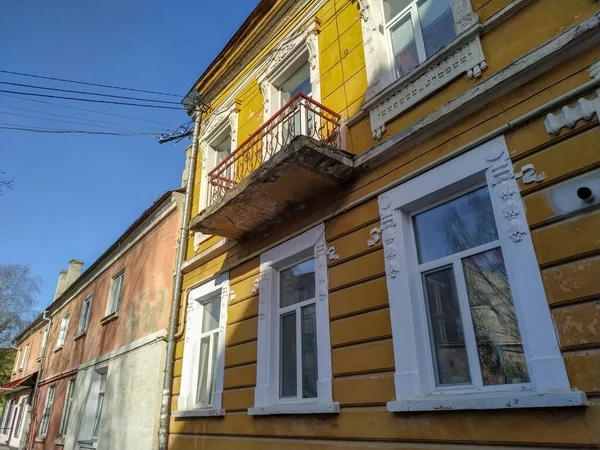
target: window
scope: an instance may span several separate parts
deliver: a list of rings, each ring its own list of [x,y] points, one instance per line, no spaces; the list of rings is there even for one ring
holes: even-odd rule
[[[401,77],[412,71],[416,67],[434,54],[442,47],[451,41],[456,35],[452,11],[451,0],[383,0],[384,19],[389,38],[397,76]]]
[[[107,307],[106,316],[117,313],[119,311],[122,299],[123,294],[124,270],[112,278],[109,290],[109,294],[107,303]]]
[[[14,428],[13,438],[18,438],[20,434],[22,420],[27,401],[27,396],[22,396],[20,400],[18,405],[17,410],[15,417],[16,418]]]
[[[68,382],[67,389],[60,426],[59,435],[61,437],[65,436],[68,430],[68,425],[71,411],[73,402],[75,380],[69,380]]]
[[[19,349],[17,352],[13,368],[13,372],[16,372],[19,366],[20,358],[21,360],[22,349]]]
[[[216,279],[193,290],[189,294],[187,323],[182,372],[182,382],[178,404],[179,411],[175,412],[175,416],[190,416],[223,415],[222,400],[224,365],[225,331],[227,319],[227,308],[229,293],[229,285],[228,274],[226,273]]]
[[[25,367],[28,355],[29,348],[29,344],[27,344],[24,349],[20,365],[19,369],[21,370]]]
[[[70,313],[67,313],[62,317],[59,330],[56,346],[55,349],[61,348],[64,344],[66,337],[68,326],[69,321],[70,317]]]
[[[9,434],[9,425],[11,421],[12,418],[13,408],[15,401],[16,400],[10,399],[5,403],[4,412],[4,419],[2,425],[2,430],[0,430],[3,435],[5,435]]]
[[[41,421],[39,433],[40,437],[45,437],[47,433],[50,417],[51,412],[54,399],[55,390],[55,386],[50,386],[47,393],[46,400]]]
[[[533,247],[529,236],[522,204],[504,139],[498,138],[450,161],[383,194],[379,198],[396,367],[395,379],[397,400],[387,404],[391,411],[447,409],[469,409],[579,405],[586,400],[581,392],[571,391],[553,327]]]
[[[46,328],[43,333],[42,344],[40,348],[40,354],[38,359],[40,359],[43,355],[44,349],[46,345],[48,337],[48,328]]]
[[[321,225],[262,254],[261,259],[257,376],[257,386],[255,392],[255,406],[248,411],[250,415],[273,414],[330,413],[339,411],[339,404],[332,402],[331,383],[331,357],[328,303],[327,268],[324,232],[325,226]]]
[[[103,409],[106,385],[107,371],[100,372],[100,380],[96,406],[93,424],[92,431],[92,438],[97,438],[99,434],[101,418]]]
[[[93,293],[87,297],[83,301],[81,310],[79,323],[77,333],[78,336],[86,332],[88,328],[93,298]]]

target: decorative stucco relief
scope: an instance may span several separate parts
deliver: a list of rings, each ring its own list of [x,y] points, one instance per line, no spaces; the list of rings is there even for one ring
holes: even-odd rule
[[[575,127],[576,123],[580,120],[584,120],[589,121],[593,119],[594,115],[600,119],[600,90],[596,90],[597,98],[590,100],[581,97],[574,107],[564,106],[558,114],[549,113],[546,117],[544,123],[547,133],[553,135],[558,135],[563,128],[567,128],[571,129]]]
[[[437,63],[421,71],[418,70],[403,83],[392,89],[385,99],[374,104],[370,109],[371,126],[374,138],[379,140],[384,133],[386,123],[455,78],[466,73],[469,78],[479,78],[483,70],[487,68],[479,37],[475,35],[472,39],[461,45]]]

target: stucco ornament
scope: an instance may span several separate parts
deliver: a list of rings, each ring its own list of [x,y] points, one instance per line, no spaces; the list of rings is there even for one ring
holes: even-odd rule
[[[558,135],[563,128],[567,128],[571,129],[575,127],[576,123],[580,120],[591,121],[595,114],[600,119],[600,90],[596,90],[597,98],[590,100],[581,97],[574,107],[564,106],[558,114],[549,113],[546,117],[544,123],[547,133],[553,135]]]
[[[259,291],[260,287],[261,278],[259,275],[259,277],[255,279],[253,284],[252,293],[256,293]]]
[[[380,240],[381,231],[380,228],[376,227],[370,230],[370,238],[367,242],[368,247],[372,247],[376,245]]]
[[[504,220],[502,225],[505,229],[508,236],[515,243],[520,242],[527,233],[527,227],[524,221],[524,213],[518,202],[519,190],[515,178],[510,159],[506,159],[491,166],[488,170],[492,179],[491,183],[497,196],[502,202],[502,215]]]
[[[520,171],[515,173],[515,178],[518,179],[522,178],[522,182],[525,184],[530,184],[536,182],[540,182],[545,180],[546,176],[544,172],[537,174],[535,168],[533,164],[527,164],[522,167]]]
[[[339,255],[336,251],[335,247],[334,246],[330,246],[327,250],[327,256],[329,260],[337,260],[339,259]]]

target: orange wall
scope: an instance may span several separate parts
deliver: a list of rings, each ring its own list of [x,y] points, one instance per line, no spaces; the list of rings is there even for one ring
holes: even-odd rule
[[[22,353],[27,345],[29,345],[29,349],[27,353],[25,365],[23,369],[16,368],[18,369],[12,372],[11,381],[23,378],[39,370],[39,359],[41,356],[42,346],[45,330],[47,329],[47,325],[43,325],[18,344],[18,348]],[[19,351],[17,351],[16,358],[19,354]]]

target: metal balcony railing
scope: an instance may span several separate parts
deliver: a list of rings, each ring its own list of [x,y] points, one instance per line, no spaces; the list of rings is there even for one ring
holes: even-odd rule
[[[209,205],[217,203],[227,191],[234,187],[289,143],[297,136],[302,135],[310,137],[334,147],[340,147],[341,143],[340,123],[341,119],[340,115],[302,93],[298,93],[291,99],[253,134],[208,174],[209,193],[208,198]]]

